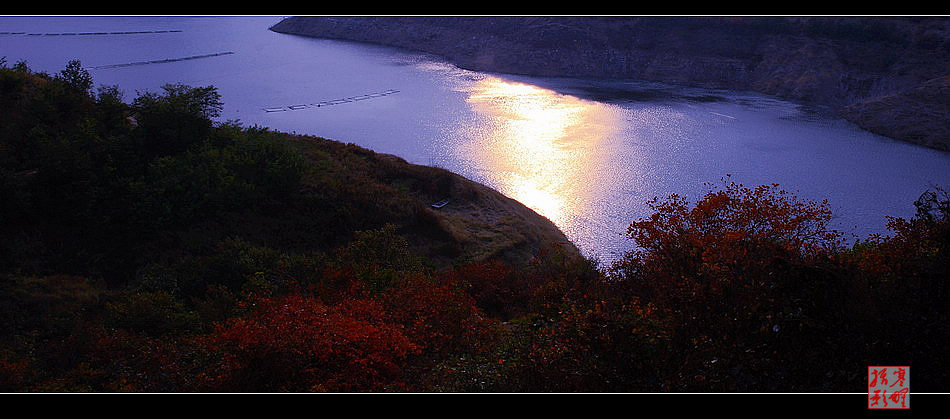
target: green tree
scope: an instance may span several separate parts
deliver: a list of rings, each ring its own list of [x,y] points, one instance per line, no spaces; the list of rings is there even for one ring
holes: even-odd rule
[[[79,92],[86,93],[92,88],[93,84],[92,78],[88,71],[84,68],[79,60],[71,60],[60,74],[62,79],[66,82],[69,87]]]
[[[133,115],[136,121],[138,135],[148,159],[160,156],[175,154],[185,151],[188,147],[207,138],[213,127],[213,119],[219,116],[223,108],[220,96],[215,87],[192,87],[181,84],[168,84],[162,87],[164,94],[160,95],[153,92],[148,92],[137,97],[132,104]]]

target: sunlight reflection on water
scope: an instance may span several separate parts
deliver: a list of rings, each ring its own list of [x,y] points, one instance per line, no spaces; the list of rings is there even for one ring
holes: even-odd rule
[[[461,152],[474,157],[475,163],[488,169],[494,183],[502,192],[548,218],[557,225],[565,227],[572,225],[579,214],[585,212],[590,199],[593,184],[589,178],[590,172],[601,165],[599,147],[620,125],[616,114],[608,111],[606,105],[580,99],[535,86],[507,81],[494,77],[487,77],[473,84],[467,99],[476,113],[486,116],[493,129],[467,143]]]

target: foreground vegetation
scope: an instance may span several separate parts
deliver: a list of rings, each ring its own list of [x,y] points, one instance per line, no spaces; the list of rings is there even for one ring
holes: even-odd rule
[[[125,103],[117,86],[92,90],[92,81],[77,61],[57,75],[31,72],[24,63],[0,65],[0,236],[0,391],[147,391],[151,392],[234,391],[476,391],[515,392],[816,391],[863,392],[868,365],[911,365],[915,392],[950,389],[948,306],[950,198],[939,188],[922,195],[912,220],[890,219],[891,236],[874,236],[847,248],[827,225],[831,215],[825,203],[805,202],[771,184],[752,188],[726,181],[693,204],[675,196],[653,202],[654,216],[631,223],[628,233],[639,247],[611,266],[602,268],[562,247],[552,246],[525,263],[488,256],[473,258],[424,204],[449,193],[453,182],[440,170],[417,176],[374,153],[351,145],[214,121],[223,106],[215,89],[172,85]]]

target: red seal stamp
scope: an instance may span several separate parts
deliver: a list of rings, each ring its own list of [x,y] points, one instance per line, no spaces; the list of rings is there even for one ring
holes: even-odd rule
[[[909,366],[868,366],[868,409],[909,409],[909,383],[910,377],[909,370]]]

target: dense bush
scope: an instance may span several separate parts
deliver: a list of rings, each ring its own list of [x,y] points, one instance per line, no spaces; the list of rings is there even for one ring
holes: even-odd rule
[[[330,307],[311,297],[291,295],[274,299],[254,300],[255,309],[250,315],[229,320],[208,337],[210,349],[220,354],[220,360],[207,373],[207,389],[218,391],[378,391],[404,388],[403,370],[408,357],[419,350],[398,326],[388,321],[383,308],[372,300],[353,299]]]

